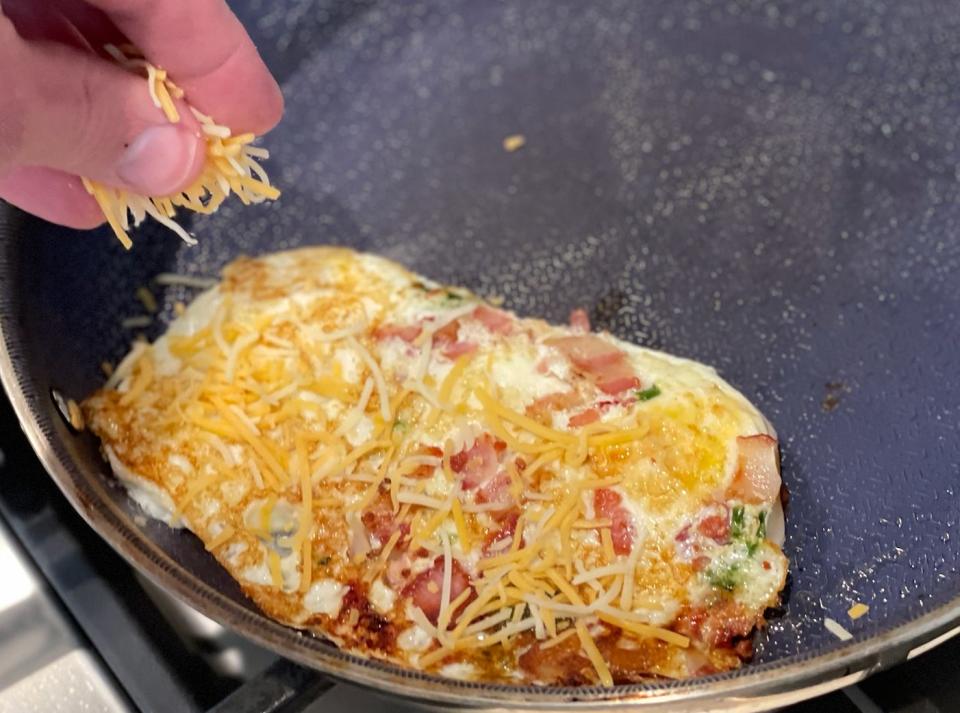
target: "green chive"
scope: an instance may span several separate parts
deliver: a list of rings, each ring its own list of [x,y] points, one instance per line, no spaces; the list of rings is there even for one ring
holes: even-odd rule
[[[717,588],[727,591],[733,591],[740,583],[738,568],[737,564],[731,564],[720,569],[708,572],[708,580],[711,585]]]
[[[731,514],[731,537],[738,540],[743,534],[743,530],[745,514],[745,508],[741,505],[733,507]]]
[[[636,396],[639,401],[647,401],[656,397],[662,393],[659,387],[655,384],[652,386],[643,390],[638,390],[635,392]]]

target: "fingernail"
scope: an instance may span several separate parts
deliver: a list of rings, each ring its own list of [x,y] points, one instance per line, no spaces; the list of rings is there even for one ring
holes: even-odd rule
[[[182,188],[191,171],[199,140],[188,130],[171,124],[154,126],[145,130],[132,141],[125,151],[117,167],[117,173],[124,182],[142,194],[150,196],[167,196]]]

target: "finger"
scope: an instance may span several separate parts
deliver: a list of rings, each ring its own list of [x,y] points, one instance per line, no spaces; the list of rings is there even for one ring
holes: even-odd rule
[[[7,19],[0,15],[0,84],[8,94],[0,106],[0,173],[14,166],[33,165],[47,166],[147,195],[169,195],[188,186],[201,171],[206,153],[199,129],[189,112],[183,112],[181,123],[173,126],[151,102],[145,80],[95,56],[53,43],[27,43],[17,36]]]
[[[279,122],[283,109],[283,99],[279,88],[260,57],[257,49],[239,21],[223,0],[89,0],[92,4],[107,12],[111,18],[150,61],[166,69],[172,79],[183,89],[190,104],[237,132],[265,133]]]
[[[0,178],[0,198],[28,212],[51,222],[79,229],[93,228],[104,222],[104,216],[97,204],[84,188],[79,178],[56,170],[42,167],[20,167]]]

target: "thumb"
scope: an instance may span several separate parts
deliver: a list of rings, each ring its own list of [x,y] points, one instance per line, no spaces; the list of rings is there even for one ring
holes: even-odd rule
[[[57,44],[23,41],[6,18],[0,15],[0,86],[7,87],[7,99],[0,104],[0,175],[18,166],[43,166],[78,175],[147,195],[168,195],[188,186],[201,170],[206,156],[199,127],[188,111],[181,111],[181,123],[172,125],[150,99],[144,79],[95,56]]]

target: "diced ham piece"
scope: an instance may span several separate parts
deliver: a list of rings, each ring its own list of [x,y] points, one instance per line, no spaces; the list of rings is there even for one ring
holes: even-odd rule
[[[484,544],[483,553],[488,556],[506,550],[508,546],[512,544],[512,539],[515,533],[519,517],[519,512],[515,507],[507,512],[505,516],[500,521],[500,529],[487,535]]]
[[[547,344],[558,349],[580,370],[593,378],[599,389],[609,394],[617,394],[629,388],[635,388],[640,385],[640,381],[622,350],[596,335],[588,334],[576,336],[562,337],[547,340]]]
[[[385,579],[388,585],[395,589],[401,588],[407,581],[411,573],[411,560],[409,555],[405,550],[401,549],[395,548],[388,558],[385,570]]]
[[[589,408],[581,412],[570,417],[568,423],[570,427],[581,427],[597,421],[601,415],[596,408]]]
[[[625,356],[622,350],[595,335],[580,335],[578,336],[558,337],[547,340],[547,344],[558,349],[577,367],[589,373],[595,373],[603,368],[624,360]]]
[[[422,325],[413,325],[382,324],[374,329],[373,335],[378,340],[383,340],[393,338],[397,338],[407,342],[412,342],[419,336],[422,331]]]
[[[720,544],[723,544],[729,541],[730,533],[730,528],[729,517],[725,514],[711,514],[700,521],[697,526],[697,529],[700,534],[711,539]]]
[[[621,555],[626,555],[630,553],[636,533],[629,511],[623,506],[621,496],[615,491],[605,488],[595,489],[594,500],[594,509],[597,518],[611,519],[611,537],[615,553]]]
[[[564,392],[557,392],[538,398],[526,407],[526,414],[542,422],[549,424],[551,419],[552,412],[566,410],[574,407],[582,403],[582,396],[575,390]]]
[[[708,556],[700,555],[693,558],[691,562],[692,567],[695,572],[699,572],[704,570],[710,564],[711,560]]]
[[[460,322],[456,319],[448,323],[444,326],[434,332],[433,339],[433,343],[437,345],[456,342],[458,338]]]
[[[601,372],[596,374],[598,388],[605,393],[613,395],[619,394],[629,389],[640,388],[641,382],[626,359],[604,368]]]
[[[471,447],[453,455],[450,461],[451,469],[462,476],[462,483],[464,490],[471,490],[479,486],[495,476],[498,470],[498,453],[495,442],[488,434],[484,434],[474,442]]]
[[[572,329],[584,333],[589,333],[591,328],[588,314],[586,310],[580,308],[574,310],[570,313],[569,322]]]
[[[437,467],[435,466],[424,464],[419,466],[408,475],[413,478],[424,478],[432,476]],[[421,445],[418,455],[428,456],[440,459],[443,455],[443,450],[435,446]]]
[[[477,349],[477,343],[469,341],[458,341],[460,324],[459,320],[453,320],[435,332],[433,336],[433,346],[438,350],[447,358],[453,360],[464,354],[471,353]]]
[[[738,454],[738,468],[730,489],[730,497],[756,504],[773,502],[777,497],[781,487],[781,482],[777,441],[769,435],[759,434],[751,436],[737,438]]]
[[[381,544],[385,543],[396,530],[400,530],[402,538],[409,534],[410,528],[408,523],[397,523],[390,499],[386,494],[381,494],[361,516],[361,521],[366,529],[378,539]]]
[[[510,491],[511,479],[507,473],[501,472],[480,485],[476,492],[475,499],[478,504],[499,503],[503,505],[502,509],[487,510],[486,512],[496,519],[500,519],[513,508],[515,503]]]
[[[432,623],[436,624],[441,610],[442,600],[442,590],[444,574],[444,559],[441,555],[435,559],[431,567],[418,575],[402,590],[403,595],[411,598],[415,606],[419,607],[424,614]],[[471,586],[469,576],[457,560],[453,560],[451,568],[451,579],[450,602]],[[455,622],[457,616],[451,616],[451,625]]]
[[[477,343],[470,341],[460,341],[456,342],[450,343],[442,349],[442,354],[449,359],[453,360],[465,354],[469,354],[475,351],[478,347]]]
[[[506,312],[484,305],[480,305],[473,311],[473,317],[483,324],[490,333],[505,335],[510,333],[512,329],[512,318]]]

